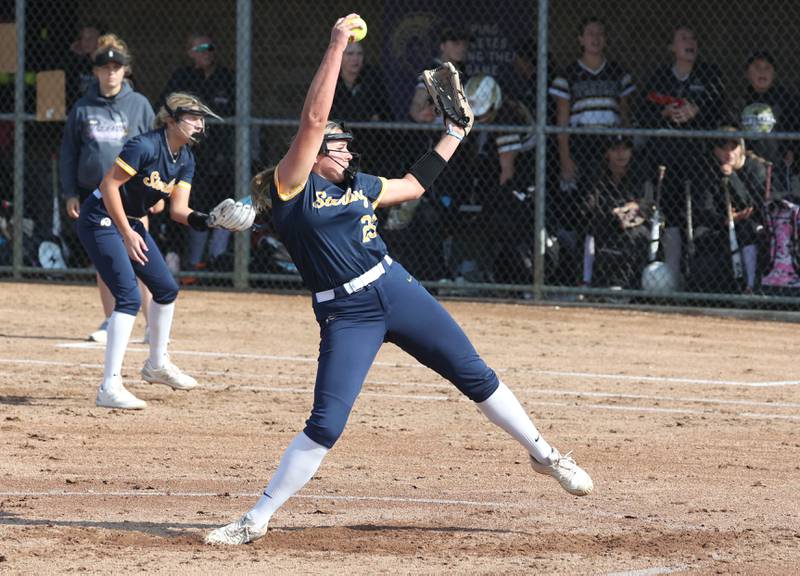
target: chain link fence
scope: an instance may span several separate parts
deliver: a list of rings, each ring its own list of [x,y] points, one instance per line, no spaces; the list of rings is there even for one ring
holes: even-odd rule
[[[392,254],[437,294],[451,296],[752,307],[795,308],[800,302],[800,185],[795,159],[799,126],[796,96],[798,52],[793,45],[791,6],[771,0],[754,5],[738,1],[643,3],[630,0],[570,2],[407,1],[388,4],[374,0],[356,6],[370,25],[367,39],[347,49],[331,116],[350,125],[363,171],[398,178],[438,139],[442,124],[418,83],[419,72],[446,59],[458,65],[476,115],[476,126],[433,187],[418,201],[380,211],[380,231]],[[354,9],[349,3],[218,1],[187,4],[168,0],[135,2],[3,0],[0,15],[0,274],[21,278],[44,276],[55,281],[87,281],[95,275],[74,231],[66,196],[89,194],[99,182],[103,160],[92,156],[96,143],[133,136],[137,129],[118,98],[102,98],[92,57],[99,37],[112,32],[125,42],[129,56],[126,90],[141,93],[156,112],[170,90],[188,90],[197,94],[225,120],[210,125],[208,141],[194,149],[199,163],[192,191],[192,207],[205,212],[223,198],[247,196],[250,176],[280,160],[296,128],[306,89],[325,48],[334,19]],[[149,227],[182,285],[302,290],[297,271],[267,219],[248,234],[196,233],[169,220],[167,210],[149,215]],[[81,106],[96,112],[79,116]]]

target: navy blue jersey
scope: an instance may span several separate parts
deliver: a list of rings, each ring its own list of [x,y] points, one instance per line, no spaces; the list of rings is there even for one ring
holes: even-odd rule
[[[377,232],[377,218],[374,211],[378,204],[386,182],[383,178],[357,172],[352,187],[345,190],[312,172],[304,185],[293,191],[277,191],[278,173],[277,168],[271,188],[273,222],[300,273],[306,287],[315,292],[329,289],[339,286],[364,273],[380,261],[387,252],[386,246]]]
[[[176,185],[190,191],[195,169],[195,158],[188,145],[182,146],[177,155],[173,156],[167,144],[165,128],[142,134],[131,139],[126,143],[116,160],[116,164],[132,177],[120,189],[121,196],[126,215],[136,218],[140,218],[146,215],[149,209],[161,199],[168,200]]]

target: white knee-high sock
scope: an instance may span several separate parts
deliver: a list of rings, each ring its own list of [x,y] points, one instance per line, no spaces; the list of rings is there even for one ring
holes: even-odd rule
[[[133,315],[114,311],[108,319],[107,332],[107,340],[105,352],[104,377],[103,386],[107,386],[120,377],[122,365],[128,342],[134,326],[136,317]]]
[[[547,462],[553,449],[542,437],[530,418],[513,393],[506,385],[500,382],[498,389],[485,401],[477,404],[478,408],[484,413],[489,420],[501,428],[523,445],[536,460],[543,463]]]
[[[322,462],[329,449],[311,440],[304,432],[300,432],[292,441],[284,452],[278,468],[257,503],[248,513],[258,527],[262,526],[268,522],[271,517],[288,499],[302,488],[313,476]]]
[[[165,304],[159,304],[154,301],[150,304],[149,320],[150,332],[150,350],[149,359],[150,365],[154,368],[159,368],[163,367],[165,357],[167,353],[167,349],[174,313],[175,303]]]

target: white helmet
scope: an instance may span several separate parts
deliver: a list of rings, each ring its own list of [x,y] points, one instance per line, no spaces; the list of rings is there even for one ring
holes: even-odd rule
[[[502,104],[502,92],[500,86],[492,76],[484,74],[477,74],[469,79],[466,84],[465,90],[468,101],[471,107],[477,122],[488,122],[492,120]]]

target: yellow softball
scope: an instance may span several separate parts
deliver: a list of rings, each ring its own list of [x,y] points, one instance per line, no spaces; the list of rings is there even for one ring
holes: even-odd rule
[[[351,30],[351,33],[349,38],[349,42],[358,42],[364,39],[367,34],[367,24],[364,19],[360,17],[357,17],[350,20],[349,22],[357,26]]]

